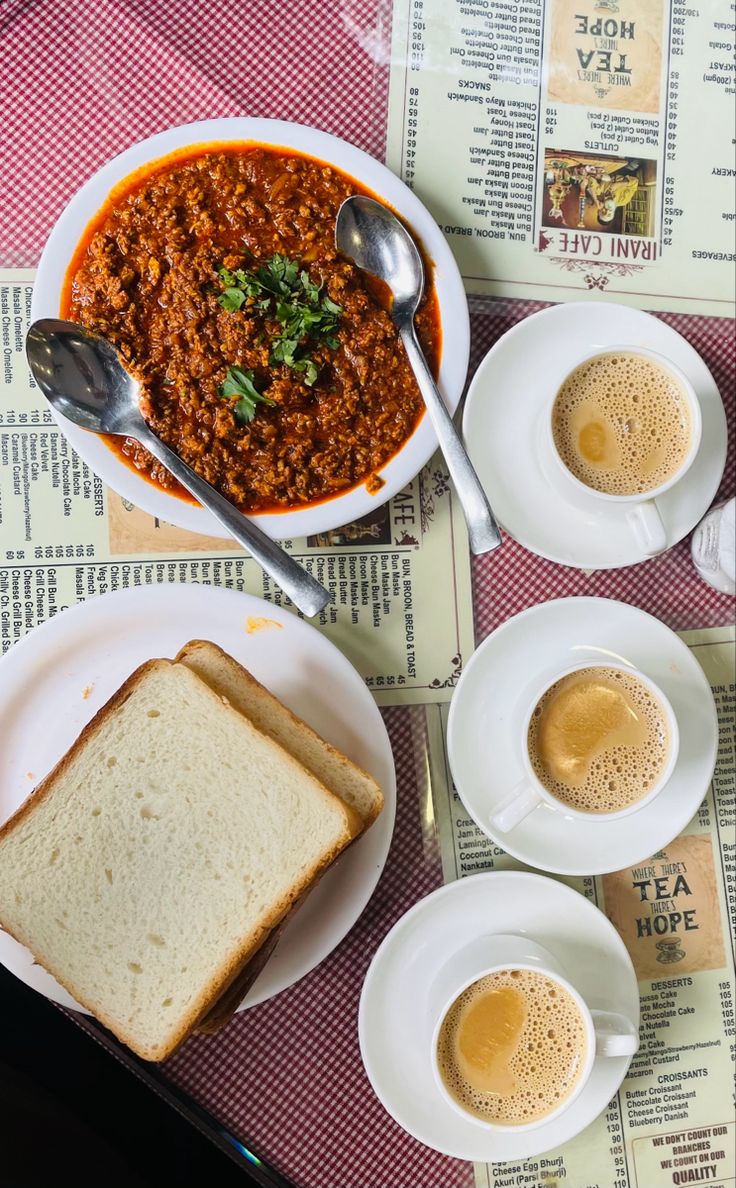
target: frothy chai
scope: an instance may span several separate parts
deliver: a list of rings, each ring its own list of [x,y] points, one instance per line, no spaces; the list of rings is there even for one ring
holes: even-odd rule
[[[629,807],[648,794],[661,775],[669,755],[670,740],[664,708],[648,686],[634,675],[618,669],[595,666],[580,670],[560,679],[543,695],[532,714],[527,741],[529,757],[535,774],[546,789],[564,804],[581,811],[597,813],[615,812]]]
[[[541,1120],[556,1110],[573,1091],[586,1061],[587,1039],[584,1020],[575,1000],[558,982],[536,971],[515,969],[492,972],[476,981],[455,1000],[444,1019],[438,1039],[438,1067],[447,1090],[462,1108],[484,1121],[502,1125],[522,1125]]]
[[[686,460],[691,445],[692,429],[690,409],[683,387],[675,375],[652,359],[632,353],[611,353],[594,357],[575,369],[559,390],[552,410],[552,428],[555,445],[564,464],[578,480],[593,489],[606,494],[624,496],[643,494],[660,486],[674,476]]]

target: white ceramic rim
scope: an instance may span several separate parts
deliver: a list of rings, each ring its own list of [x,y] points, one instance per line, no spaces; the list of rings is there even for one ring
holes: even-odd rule
[[[565,374],[575,353],[622,342],[633,342],[648,350],[650,346],[678,363],[698,393],[703,421],[701,448],[688,474],[658,501],[657,508],[667,528],[667,547],[673,547],[694,529],[716,496],[726,461],[728,435],[724,407],[714,377],[694,347],[668,323],[640,309],[618,303],[583,300],[550,306],[514,324],[487,352],[475,372],[464,401],[463,436],[471,458],[495,508],[500,523],[516,541],[539,556],[573,569],[610,570],[642,563],[650,559],[632,533],[628,517],[614,503],[566,498],[546,473],[537,452],[536,435],[542,443],[548,378],[552,372]],[[509,406],[519,414],[508,419]],[[519,379],[524,380],[524,391],[519,393]]]
[[[646,862],[654,850],[663,848],[691,822],[711,783],[718,750],[718,718],[711,688],[700,663],[686,643],[669,627],[649,613],[621,600],[583,595],[574,595],[539,603],[515,614],[486,636],[465,665],[450,702],[447,725],[447,758],[453,784],[466,810],[481,832],[515,859],[547,874],[567,876],[601,875]],[[461,754],[469,754],[477,770],[483,770],[473,746],[463,746],[463,722],[470,713],[466,704],[474,681],[486,678],[490,656],[495,662],[511,643],[516,649],[519,630],[527,632],[536,650],[545,638],[553,638],[555,651],[559,649],[558,634],[563,638],[562,653],[584,647],[592,658],[618,647],[617,657],[627,653],[649,663],[654,655],[662,659],[657,675],[670,691],[667,697],[686,713],[688,706],[679,680],[687,681],[697,709],[695,717],[681,717],[680,756],[664,793],[668,800],[667,813],[656,816],[648,804],[643,810],[648,814],[646,833],[632,829],[629,821],[625,836],[617,835],[612,859],[610,847],[599,847],[592,859],[589,851],[580,849],[597,834],[580,835],[579,829],[588,822],[573,822],[574,842],[553,865],[528,838],[516,838],[517,829],[502,835],[489,823],[489,808],[497,812],[501,803],[489,806],[485,782],[482,805]],[[566,621],[574,615],[574,634],[566,632]],[[508,793],[521,779],[515,766],[513,784],[508,784]],[[508,675],[508,667],[501,672],[502,687]],[[515,689],[517,699],[529,685]],[[696,737],[692,725],[696,719],[700,733]],[[556,817],[564,823],[564,814],[555,810]]]
[[[635,505],[655,500],[682,479],[690,468],[699,450],[702,436],[702,415],[698,398],[693,385],[681,369],[664,355],[646,348],[624,344],[616,344],[609,347],[598,348],[581,355],[556,384],[545,419],[545,435],[547,447],[567,479],[584,495],[618,505]],[[616,353],[627,353],[639,355],[654,361],[662,368],[671,372],[682,388],[688,403],[691,419],[691,439],[689,451],[678,470],[667,480],[657,487],[645,492],[628,495],[619,495],[603,492],[589,486],[575,476],[562,459],[555,443],[552,425],[552,412],[561,387],[578,367],[601,356]]]
[[[589,661],[569,666],[551,679],[546,679],[532,698],[528,709],[525,713],[521,737],[522,749],[522,761],[527,779],[545,802],[565,815],[573,816],[586,821],[598,823],[629,816],[651,802],[664,789],[670,778],[679,755],[679,725],[670,701],[658,685],[645,674],[631,666],[613,661]],[[565,677],[590,668],[612,669],[626,673],[646,685],[665,711],[670,742],[667,761],[658,779],[647,794],[631,805],[617,811],[596,813],[575,809],[559,799],[547,790],[536,775],[530,761],[526,744],[531,718],[538,703],[550,688]]]
[[[520,1133],[536,1130],[541,1126],[553,1121],[566,1111],[578,1097],[589,1080],[596,1058],[596,1043],[595,1028],[590,1010],[580,994],[565,977],[547,967],[542,968],[527,962],[504,962],[481,968],[478,973],[463,981],[448,999],[439,1013],[432,1035],[431,1061],[437,1087],[444,1100],[462,1117],[491,1132]],[[507,1125],[486,1121],[467,1111],[454,1099],[445,1086],[440,1073],[437,1052],[440,1030],[447,1014],[458,997],[475,982],[499,970],[528,970],[539,973],[553,981],[566,990],[576,1004],[584,1021],[586,1030],[586,1057],[584,1066],[572,1091],[554,1110],[542,1117],[531,1122],[514,1125]]]
[[[408,1082],[404,1059],[419,1048],[412,1040],[408,1053],[400,1047],[406,1032],[392,1028],[387,1012],[400,1017],[402,992],[410,994],[412,1007],[432,976],[438,946],[449,933],[455,946],[471,943],[488,932],[489,906],[502,912],[505,905],[512,905],[510,925],[521,935],[532,919],[541,946],[554,945],[563,961],[572,966],[592,996],[591,966],[578,964],[581,938],[588,947],[594,943],[609,971],[605,984],[606,1008],[625,1016],[638,1031],[640,1016],[640,999],[634,968],[623,941],[603,912],[568,884],[535,871],[497,870],[476,873],[443,885],[414,904],[390,928],[373,957],[365,976],[358,1010],[358,1034],[362,1064],[376,1096],[396,1123],[420,1142],[451,1157],[480,1162],[516,1161],[542,1154],[572,1139],[590,1125],[619,1089],[631,1061],[631,1056],[595,1063],[587,1094],[577,1102],[575,1122],[558,1123],[553,1134],[529,1137],[520,1149],[509,1142],[513,1136],[499,1135],[494,1139],[480,1128],[472,1128],[473,1141],[446,1126],[444,1112],[433,1108],[420,1119],[406,1100],[414,1094],[427,1101],[428,1086],[434,1098],[434,1082],[429,1069],[418,1084]],[[482,927],[473,914],[468,901],[478,895],[483,903]],[[420,958],[421,983],[416,983],[414,955]],[[411,957],[401,961],[399,954],[411,947]],[[386,1047],[386,1028],[395,1042]],[[477,1135],[492,1142],[475,1142]],[[469,918],[473,920],[472,931],[467,932]],[[383,993],[387,981],[391,995]],[[623,975],[628,989],[621,985]],[[423,930],[417,939],[416,928]]]
[[[220,586],[189,582],[128,586],[78,602],[29,631],[0,660],[0,729],[10,742],[0,749],[0,823],[12,816],[32,792],[23,788],[19,800],[13,796],[6,814],[3,785],[18,788],[23,781],[17,777],[5,784],[5,763],[12,765],[19,719],[29,716],[23,692],[33,671],[42,675],[33,681],[38,693],[68,667],[62,659],[71,646],[79,657],[81,636],[95,641],[94,651],[108,674],[123,669],[98,704],[72,694],[80,715],[78,723],[46,757],[49,770],[136,665],[154,655],[176,654],[183,643],[202,634],[202,624],[214,623],[213,631],[203,633],[248,665],[265,681],[273,659],[264,664],[264,655],[275,654],[280,675],[273,687],[291,708],[329,737],[325,719],[337,718],[341,728],[332,741],[377,777],[384,793],[384,807],[378,818],[326,872],[285,928],[286,942],[273,955],[237,1008],[238,1013],[266,1001],[300,981],[332,953],[356,924],[372,896],[384,868],[393,836],[396,808],[395,764],[390,740],[376,702],[354,666],[336,644],[310,623],[282,607],[252,594]],[[26,947],[0,931],[0,962],[22,981],[67,1008],[89,1014],[42,966],[31,966],[45,975],[40,981],[26,977],[32,955]],[[297,675],[297,687],[305,685],[305,672],[319,671],[323,687],[332,680],[333,698],[285,694],[281,681],[292,669]],[[131,637],[147,634],[146,621],[152,618],[172,634],[164,640],[157,634],[153,649],[130,655]],[[283,631],[248,634],[241,627],[247,615],[264,615],[280,624]],[[324,704],[315,721],[310,707],[316,701]],[[285,647],[291,660],[289,664],[278,663]],[[337,714],[332,710],[336,691],[341,698]],[[321,913],[322,923],[314,932],[314,918]],[[241,635],[246,648],[231,646]],[[10,722],[2,721],[10,707]]]
[[[449,412],[455,413],[467,375],[470,339],[468,307],[461,276],[448,242],[428,210],[408,187],[379,161],[344,140],[307,126],[278,120],[237,117],[201,121],[176,127],[138,142],[108,162],[76,192],[53,227],[38,265],[30,318],[59,317],[64,277],[80,239],[114,186],[139,168],[182,148],[210,144],[258,143],[299,151],[323,161],[351,176],[394,208],[417,234],[434,265],[434,281],[440,312],[442,350],[438,383]],[[323,533],[371,513],[407,485],[430,459],[438,443],[426,412],[414,433],[380,472],[384,484],[377,496],[368,494],[364,483],[335,498],[303,509],[254,516],[263,531],[278,540]],[[155,517],[195,533],[227,538],[228,534],[208,511],[160,489],[119,460],[103,440],[57,416],[57,422],[81,458],[118,494]]]

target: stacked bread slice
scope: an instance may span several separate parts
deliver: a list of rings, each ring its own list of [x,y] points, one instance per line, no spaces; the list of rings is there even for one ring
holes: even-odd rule
[[[260,730],[290,753],[321,783],[355,810],[366,828],[377,817],[383,806],[383,795],[375,780],[328,743],[278,700],[241,665],[216,645],[208,641],[196,640],[184,645],[175,660],[186,665],[234,708],[243,714]]]
[[[185,664],[227,702],[251,720],[257,728],[284,748],[327,788],[354,809],[362,822],[356,837],[371,825],[382,810],[384,802],[383,793],[374,779],[321,737],[291,711],[225,651],[209,641],[195,640],[185,645],[176,656],[176,661]],[[263,941],[236,978],[197,1025],[198,1032],[213,1034],[228,1022],[265,965],[279,940],[286,923],[318,880],[314,879]]]
[[[36,959],[125,1043],[147,1060],[164,1060],[198,1024],[210,1031],[229,1017],[272,947],[282,921],[330,864],[380,812],[383,797],[375,782],[322,740],[219,648],[199,640],[186,646],[175,661],[154,659],[142,665],[93,719],[67,753],[0,832],[0,925],[30,949]]]

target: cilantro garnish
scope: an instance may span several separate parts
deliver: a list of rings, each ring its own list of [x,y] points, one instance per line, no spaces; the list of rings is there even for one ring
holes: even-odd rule
[[[234,417],[242,424],[250,423],[255,415],[259,402],[273,407],[276,403],[263,395],[255,388],[253,370],[245,370],[235,367],[229,367],[224,383],[220,389],[220,395],[224,398],[239,398],[233,409]]]
[[[323,342],[332,350],[338,349],[339,343],[335,336],[343,309],[322,292],[323,286],[314,283],[306,270],[299,268],[298,262],[277,253],[254,271],[219,269],[218,274],[224,290],[217,300],[227,312],[238,312],[247,302],[248,308],[277,321],[282,328],[272,340],[270,363],[283,364],[304,375],[305,384],[312,387],[320,372],[309,352]]]

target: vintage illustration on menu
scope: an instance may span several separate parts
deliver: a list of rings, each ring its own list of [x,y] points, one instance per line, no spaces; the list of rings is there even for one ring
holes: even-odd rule
[[[111,556],[123,556],[143,551],[155,554],[165,554],[185,551],[206,554],[232,552],[232,543],[226,538],[210,537],[191,532],[168,523],[145,512],[118,494],[110,491],[107,500],[108,539]]]
[[[656,200],[656,161],[625,157],[621,158],[551,149],[545,151],[543,179],[542,224],[548,227],[587,229],[625,236],[653,236]]]
[[[550,98],[562,103],[585,105],[644,112],[658,112],[660,107],[662,64],[663,0],[554,0],[551,11],[548,92]]]
[[[307,536],[307,544],[314,548],[343,547],[350,545],[354,547],[392,544],[392,518],[390,506],[384,504],[373,512],[351,523],[315,535]]]

